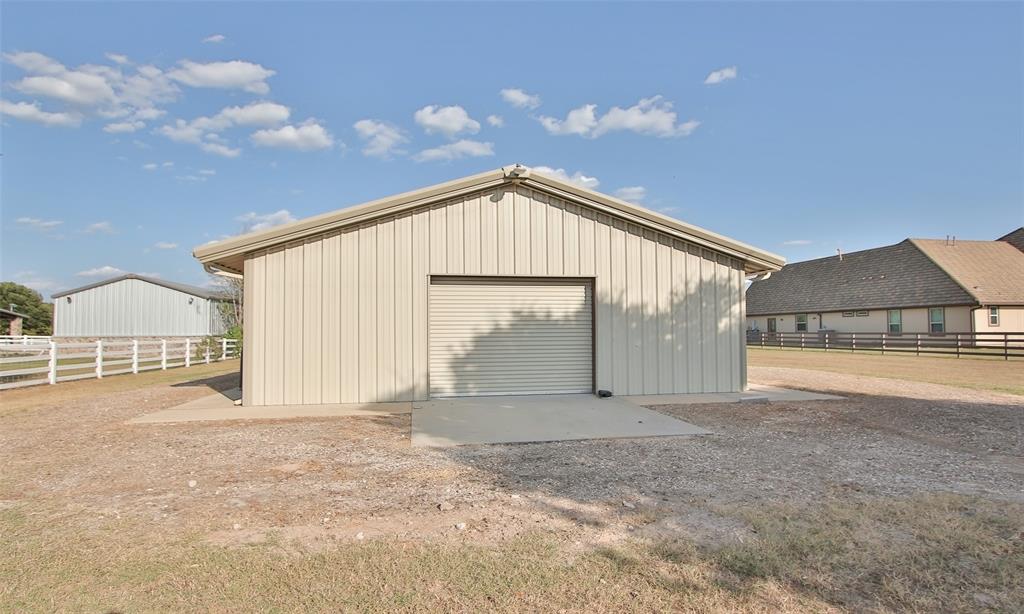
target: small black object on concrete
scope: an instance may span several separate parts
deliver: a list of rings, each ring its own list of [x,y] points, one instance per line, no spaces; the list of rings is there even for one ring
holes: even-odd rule
[[[611,391],[605,390],[598,390],[596,395],[600,398],[607,398],[613,396]]]

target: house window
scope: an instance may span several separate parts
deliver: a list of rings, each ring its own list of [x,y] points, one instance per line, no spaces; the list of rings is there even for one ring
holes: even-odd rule
[[[768,318],[767,323],[768,333],[775,333],[777,330],[776,318]]]
[[[842,313],[842,317],[854,317],[855,313],[856,312],[850,311],[845,311],[843,312]]]
[[[989,325],[994,327],[999,326],[999,307],[990,307],[988,316],[989,320]]]
[[[856,311],[856,317],[865,317],[869,316],[869,311],[863,310],[858,310],[860,311]]]
[[[808,328],[807,327],[808,318],[807,314],[798,314],[795,316],[796,328],[796,332],[806,332]]]
[[[929,308],[928,312],[929,314],[929,333],[945,333],[944,320],[944,308],[939,307],[937,308]]]
[[[901,310],[897,309],[888,311],[888,332],[892,334],[902,334],[902,317]]]

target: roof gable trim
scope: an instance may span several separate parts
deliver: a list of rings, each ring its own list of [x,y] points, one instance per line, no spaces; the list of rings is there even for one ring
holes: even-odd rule
[[[786,262],[782,257],[611,197],[545,176],[531,173],[529,169],[517,165],[374,201],[339,211],[329,212],[290,224],[195,248],[192,254],[203,263],[215,265],[219,261],[313,236],[462,196],[503,186],[522,185],[673,236],[737,258],[751,265],[746,268],[751,271],[778,270]]]

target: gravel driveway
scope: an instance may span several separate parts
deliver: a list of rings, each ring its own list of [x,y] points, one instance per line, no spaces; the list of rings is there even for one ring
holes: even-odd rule
[[[158,386],[65,402],[55,406],[15,412],[0,419],[0,461],[6,469],[0,487],[0,505],[18,505],[50,518],[87,525],[95,518],[125,517],[146,520],[155,532],[199,531],[218,543],[258,542],[273,534],[311,545],[382,535],[434,539],[454,536],[495,541],[540,526],[581,543],[603,543],[635,532],[684,531],[699,539],[717,539],[745,529],[715,511],[737,503],[811,502],[834,497],[901,496],[924,491],[948,491],[1021,502],[1024,491],[1024,398],[935,385],[790,369],[752,367],[751,382],[839,393],[848,400],[791,403],[660,406],[655,409],[713,431],[711,436],[426,449],[409,447],[409,416],[363,417],[269,422],[127,425],[128,419],[238,384],[234,375],[211,378],[201,387]]]

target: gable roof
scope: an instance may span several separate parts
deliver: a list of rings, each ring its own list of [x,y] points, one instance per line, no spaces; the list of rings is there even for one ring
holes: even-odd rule
[[[225,299],[229,297],[222,291],[211,289],[139,275],[137,274],[130,273],[53,294],[51,298],[56,299],[72,294],[125,280],[134,279],[154,284],[195,296],[208,299]]]
[[[514,165],[304,219],[288,224],[197,247],[192,252],[206,267],[240,275],[245,253],[286,243],[442,201],[507,185],[521,185],[547,193],[686,240],[734,257],[744,262],[747,272],[777,271],[786,261],[780,256],[606,195],[537,173],[519,165]]]
[[[1021,227],[997,239],[999,241],[1007,242],[1023,252],[1024,252],[1024,227]]]
[[[802,262],[789,264],[766,279],[754,281],[746,292],[747,315],[758,315],[917,307],[944,305],[966,305],[975,303],[975,298],[908,239],[894,245]]]
[[[954,280],[973,296],[979,305],[1024,305],[1024,253],[1005,241],[966,241],[958,240],[951,242],[929,239],[910,239],[914,244]]]

